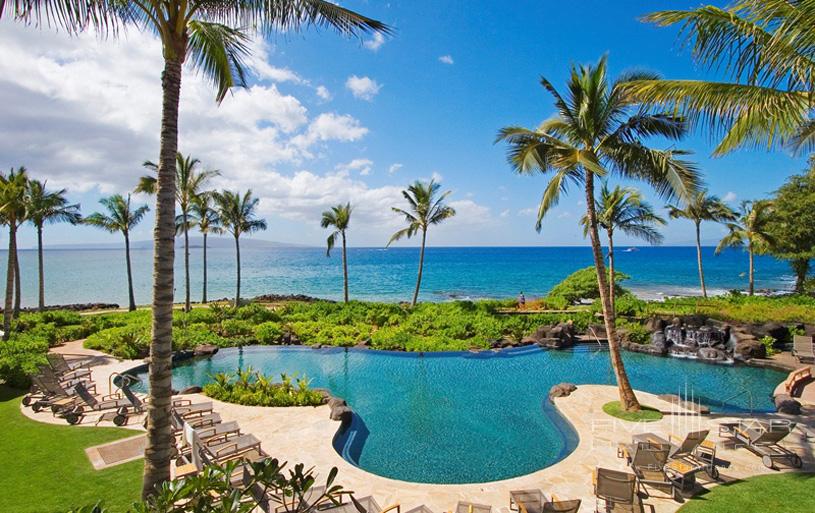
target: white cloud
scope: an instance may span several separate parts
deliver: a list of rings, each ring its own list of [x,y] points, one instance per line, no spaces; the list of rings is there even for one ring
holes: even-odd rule
[[[403,164],[399,163],[393,163],[390,167],[389,165],[388,171],[389,175],[393,175],[403,167]]]
[[[439,57],[438,59],[441,63],[449,65],[453,65],[454,64],[454,60],[452,56],[448,54]]]
[[[728,202],[732,202],[736,200],[737,198],[737,194],[732,191],[728,191],[723,198],[723,201]]]
[[[443,175],[435,171],[434,171],[431,176],[431,180],[432,180],[438,183],[443,181]]]
[[[501,218],[505,218],[509,216],[510,212],[510,210],[509,209],[505,209],[501,211],[500,216]]]
[[[250,45],[250,56],[247,61],[248,66],[259,79],[265,79],[277,82],[291,82],[297,84],[308,83],[296,73],[288,68],[279,68],[269,64],[270,45],[262,39],[254,39]]]
[[[370,174],[372,169],[373,163],[370,159],[358,158],[346,163],[336,165],[335,170],[343,172],[358,171],[361,176],[366,176]]]
[[[566,211],[564,212],[558,213],[556,217],[558,219],[566,219],[571,217],[572,215],[570,212]]]
[[[380,32],[375,32],[372,39],[364,41],[363,45],[365,48],[375,52],[378,51],[381,46],[385,43],[385,39],[384,35]]]
[[[382,86],[372,79],[366,76],[360,77],[356,75],[351,75],[346,82],[346,88],[351,91],[354,97],[368,101],[371,101],[379,92]]]
[[[316,88],[315,92],[319,98],[325,101],[329,101],[333,98],[330,92],[325,86],[321,85]]]
[[[520,209],[517,214],[518,216],[525,217],[532,216],[536,214],[538,209],[536,208],[530,208],[532,207],[528,208]]]

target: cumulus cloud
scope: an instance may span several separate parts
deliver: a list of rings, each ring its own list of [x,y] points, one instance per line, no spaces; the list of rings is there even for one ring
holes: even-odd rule
[[[454,60],[451,55],[447,54],[439,57],[438,60],[442,63],[448,65],[452,65],[454,64]]]
[[[505,218],[509,216],[510,212],[510,209],[503,209],[499,215],[501,218]]]
[[[365,48],[374,52],[378,51],[381,46],[385,43],[385,38],[383,34],[379,32],[375,32],[372,38],[363,42],[363,45]]]
[[[737,194],[732,191],[728,191],[723,198],[723,201],[728,202],[732,202],[736,200],[737,198]]]
[[[399,163],[393,163],[390,167],[389,165],[388,171],[389,175],[392,175],[399,171],[403,166],[403,164]]]
[[[368,101],[372,101],[374,97],[378,94],[382,86],[372,79],[366,76],[360,77],[356,75],[351,75],[346,82],[346,87],[356,98]]]
[[[327,101],[331,100],[332,96],[330,92],[325,86],[321,85],[315,89],[315,91],[316,95],[321,99],[324,101]]]
[[[362,176],[366,176],[370,174],[372,169],[373,163],[371,160],[363,158],[357,158],[347,163],[339,164],[334,168],[337,170],[346,172],[357,171]]]
[[[530,207],[531,208],[528,208],[520,209],[517,214],[518,216],[525,217],[532,216],[536,214],[538,209]]]

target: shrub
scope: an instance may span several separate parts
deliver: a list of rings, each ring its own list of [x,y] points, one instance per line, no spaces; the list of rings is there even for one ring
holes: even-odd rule
[[[218,400],[242,405],[275,407],[280,406],[318,406],[325,402],[324,394],[310,388],[310,381],[305,375],[298,379],[297,374],[291,375],[281,374],[281,383],[274,383],[271,376],[267,376],[250,368],[232,373],[220,373],[213,376],[213,382],[202,387],[204,394]]]
[[[199,345],[206,344],[211,344],[220,347],[227,347],[236,345],[234,340],[227,339],[219,335],[212,330],[212,327],[204,323],[196,323],[183,326],[173,326],[173,345],[174,349],[192,349]]]
[[[194,308],[188,312],[176,312],[174,316],[173,323],[174,326],[179,326],[202,323],[207,324],[214,324],[216,321],[216,317],[211,308]]]
[[[58,343],[64,343],[85,338],[90,334],[86,326],[82,324],[70,325],[57,328],[56,333],[56,338]]]
[[[48,342],[41,338],[25,333],[13,335],[9,340],[0,343],[0,379],[10,386],[17,388],[28,388],[31,383],[29,376],[37,371],[37,366],[48,364],[45,356],[49,347]]]
[[[263,344],[278,344],[283,336],[284,332],[279,322],[268,321],[255,326],[254,331],[254,336],[258,343]]]
[[[233,319],[227,319],[222,321],[220,327],[220,335],[226,338],[243,339],[253,336],[254,332],[252,323],[247,320]]]
[[[638,344],[649,344],[651,340],[651,334],[646,327],[638,322],[630,322],[622,320],[618,320],[618,327],[625,331],[625,338],[630,342]]]
[[[595,268],[591,266],[586,268],[576,271],[567,277],[550,291],[547,297],[547,301],[553,301],[557,298],[561,298],[568,304],[572,304],[581,299],[596,299],[600,297]],[[630,278],[626,275],[619,272],[615,272],[615,294],[618,298],[629,292],[620,285],[620,282]]]
[[[235,319],[250,321],[254,324],[258,324],[269,321],[279,321],[280,317],[277,313],[262,305],[256,303],[252,303],[247,305],[239,307],[234,314]]]
[[[763,337],[759,340],[765,347],[767,357],[773,356],[774,354],[778,353],[774,346],[776,342],[775,338],[768,335]]]
[[[91,335],[87,338],[84,344],[85,348],[99,350],[120,358],[133,359],[147,356],[149,351],[150,331],[149,325],[129,325],[105,329]]]
[[[646,310],[647,302],[638,298],[632,294],[623,294],[625,295],[615,297],[615,308],[617,316],[626,316],[630,317],[639,316]]]

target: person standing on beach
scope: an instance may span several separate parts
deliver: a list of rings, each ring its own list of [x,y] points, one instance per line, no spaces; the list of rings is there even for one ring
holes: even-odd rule
[[[518,308],[522,310],[525,309],[525,305],[526,301],[524,293],[521,291],[518,297]]]

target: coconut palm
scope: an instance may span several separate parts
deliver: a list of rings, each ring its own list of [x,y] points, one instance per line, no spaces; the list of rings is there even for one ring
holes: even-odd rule
[[[327,256],[330,256],[330,251],[335,246],[337,238],[341,238],[342,244],[342,259],[344,283],[344,302],[348,303],[349,299],[348,284],[347,251],[346,231],[349,226],[352,210],[350,202],[344,205],[340,204],[322,213],[321,224],[322,229],[333,227],[335,231],[331,233],[327,239]]]
[[[754,295],[754,255],[765,253],[775,245],[775,239],[771,232],[771,226],[773,207],[771,201],[743,201],[740,206],[739,218],[727,224],[729,232],[719,243],[715,251],[717,255],[724,249],[728,247],[742,247],[746,245],[749,259],[749,265],[748,270],[749,280],[748,295]]]
[[[189,311],[191,307],[190,294],[189,259],[189,218],[194,198],[202,192],[203,188],[210,179],[221,174],[216,170],[199,170],[200,160],[177,153],[176,158],[176,170],[175,174],[176,188],[176,202],[180,210],[179,221],[177,225],[184,237],[185,300],[185,310]],[[135,191],[150,194],[155,194],[157,189],[157,176],[148,175],[141,177]],[[150,161],[145,161],[143,166],[158,173],[158,165]]]
[[[256,218],[256,211],[259,199],[252,197],[252,190],[247,190],[242,196],[239,192],[225,191],[214,193],[214,199],[217,206],[219,219],[224,231],[229,233],[235,238],[236,258],[236,293],[234,303],[235,307],[240,305],[241,267],[239,238],[243,234],[250,234],[254,232],[267,229],[266,220]]]
[[[37,231],[38,259],[38,281],[39,285],[38,296],[38,310],[43,312],[45,305],[44,272],[43,232],[45,223],[65,222],[75,225],[81,221],[80,208],[79,204],[69,204],[65,196],[67,192],[65,188],[55,191],[46,190],[46,182],[35,180],[29,180],[26,200],[27,218],[35,227]]]
[[[220,220],[217,211],[213,208],[212,199],[213,195],[212,191],[207,191],[198,194],[192,198],[189,223],[190,227],[196,226],[202,235],[203,241],[203,278],[202,301],[203,305],[207,303],[207,238],[210,233],[215,234],[219,234],[223,231],[220,225]]]
[[[417,281],[411,304],[411,306],[415,306],[417,302],[422,279],[427,232],[429,226],[439,224],[443,221],[456,215],[456,211],[443,203],[452,191],[439,194],[441,185],[432,180],[428,183],[417,181],[401,193],[410,206],[410,211],[395,207],[391,207],[393,211],[404,216],[408,226],[394,233],[388,242],[386,247],[403,238],[410,238],[414,235],[421,232],[421,245]]]
[[[29,178],[24,166],[17,169],[12,168],[7,175],[0,172],[0,221],[9,227],[9,236],[6,289],[3,316],[3,339],[7,341],[11,332],[11,322],[14,311],[15,283],[15,276],[19,276],[19,269],[17,249],[17,231],[20,225],[25,221],[26,207],[26,194]],[[19,298],[19,290],[15,294]]]
[[[596,66],[572,67],[565,98],[546,78],[541,78],[542,86],[554,97],[556,114],[533,129],[514,126],[501,129],[496,140],[509,143],[508,162],[520,174],[554,173],[545,189],[538,210],[536,228],[540,232],[543,218],[566,191],[570,183],[581,187],[585,195],[586,213],[611,361],[617,380],[621,406],[627,411],[636,411],[640,407],[625,370],[615,329],[615,318],[608,292],[608,282],[601,246],[595,199],[595,179],[615,172],[623,178],[642,180],[651,184],[662,197],[687,196],[698,187],[699,175],[693,166],[677,157],[686,153],[674,150],[662,151],[645,146],[644,139],[650,136],[678,139],[686,133],[685,121],[672,115],[651,113],[641,109],[622,91],[622,84],[636,78],[657,77],[649,73],[630,73],[609,84],[606,59],[602,58]]]
[[[799,150],[812,151],[815,140],[815,120],[812,116],[815,94],[815,59],[811,47],[815,39],[815,0],[738,0],[726,8],[707,5],[693,9],[662,11],[648,15],[645,19],[660,26],[680,25],[684,40],[695,60],[704,67],[725,72],[733,82],[715,82],[699,80],[636,80],[627,90],[643,101],[669,107],[710,129],[711,133],[722,138],[714,152],[719,156],[742,146],[767,146],[787,145]]]
[[[170,479],[170,463],[175,451],[170,420],[171,397],[172,317],[174,285],[175,183],[174,167],[178,146],[178,120],[182,70],[185,62],[211,80],[217,89],[217,101],[221,102],[232,87],[245,85],[245,59],[249,53],[247,29],[267,36],[279,31],[290,33],[308,26],[330,27],[345,35],[358,35],[374,31],[390,33],[387,25],[344,8],[329,0],[283,0],[271,2],[231,2],[223,0],[166,0],[162,2],[139,0],[108,1],[74,0],[67,3],[54,0],[34,1],[13,0],[0,3],[0,16],[11,16],[21,22],[60,27],[72,34],[91,29],[100,35],[118,35],[126,23],[159,35],[164,63],[162,75],[162,114],[154,239],[152,333],[149,376],[150,399],[147,411],[147,440],[142,494],[145,498],[154,492],[156,485]]]
[[[716,195],[710,195],[703,190],[695,193],[685,202],[683,207],[668,204],[669,216],[674,219],[682,218],[693,221],[695,228],[698,272],[700,281],[700,285],[703,297],[707,298],[707,294],[702,259],[700,228],[703,221],[722,222],[729,222],[736,219],[735,213],[722,201]]]
[[[609,300],[613,311],[616,312],[615,305],[615,283],[614,232],[618,230],[629,236],[642,239],[651,244],[660,244],[664,237],[655,229],[653,225],[663,225],[667,222],[656,213],[651,205],[644,200],[641,194],[637,189],[619,186],[609,189],[608,183],[604,182],[601,187],[600,198],[596,200],[597,221],[600,227],[606,231],[608,242],[608,252]],[[588,235],[589,229],[588,217],[584,215],[580,221],[584,228],[584,235]]]
[[[126,198],[119,194],[100,199],[99,203],[105,207],[107,214],[95,212],[83,219],[81,223],[100,228],[112,233],[121,232],[125,241],[125,251],[128,286],[129,311],[134,311],[136,307],[134,296],[131,261],[130,256],[130,233],[150,209],[146,204],[135,208],[131,208],[131,197],[129,193]]]

